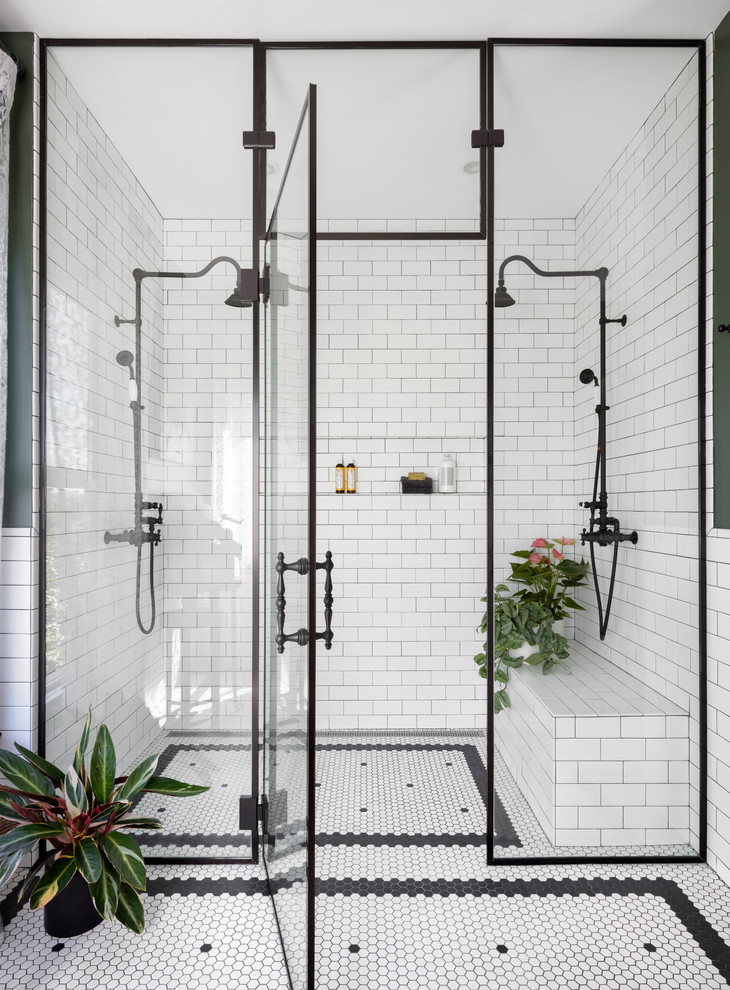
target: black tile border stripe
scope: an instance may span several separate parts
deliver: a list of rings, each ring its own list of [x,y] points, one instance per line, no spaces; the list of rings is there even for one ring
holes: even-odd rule
[[[725,980],[730,984],[730,947],[676,882],[663,878],[597,878],[585,877],[574,879],[563,878],[537,879],[454,880],[434,879],[376,880],[361,879],[349,880],[320,880],[317,884],[317,896],[455,896],[459,897],[532,896],[653,896],[663,898],[690,935]],[[267,893],[264,879],[255,878],[250,880],[225,880],[151,879],[148,883],[148,894],[153,896],[179,894],[185,895]],[[281,888],[294,885],[300,880],[282,875],[276,883]]]
[[[457,880],[434,879],[372,880],[362,878],[351,880],[319,880],[316,893],[320,896],[469,896],[479,897],[510,896],[576,896],[585,895],[654,896],[663,898],[690,935],[725,980],[730,984],[730,947],[676,882],[663,878],[596,878],[585,877],[575,879],[553,878],[542,880],[533,879]],[[268,886],[263,877],[244,879],[149,878],[146,896],[269,895]],[[8,893],[0,903],[3,922],[7,926],[27,902],[27,896],[19,905],[17,898],[20,881]],[[284,874],[276,880],[278,888],[287,888],[301,881],[296,868],[290,875]]]
[[[663,878],[657,879],[582,878],[576,879],[467,881],[461,880],[426,879],[388,880],[322,880],[317,885],[317,895],[322,896],[459,896],[577,896],[582,895],[657,896],[663,898],[694,940],[726,981],[730,985],[730,947],[681,888],[675,882]]]
[[[316,743],[316,751],[420,751],[461,752],[483,804],[487,807],[487,770],[475,744],[458,742],[456,737],[454,742],[442,743],[418,742],[396,743],[380,742]],[[486,843],[486,833],[393,835],[378,833],[319,833],[316,838],[316,845],[354,845],[427,847],[433,845],[456,846],[482,845]],[[249,833],[154,833],[141,836],[134,833],[144,850],[180,846],[220,847],[241,846],[251,847]],[[163,773],[177,756],[184,752],[250,751],[250,744],[202,743],[190,742],[170,744],[163,749],[158,762],[157,773]],[[498,794],[495,794],[494,805],[495,827],[495,844],[501,848],[513,847],[521,848],[522,844]]]

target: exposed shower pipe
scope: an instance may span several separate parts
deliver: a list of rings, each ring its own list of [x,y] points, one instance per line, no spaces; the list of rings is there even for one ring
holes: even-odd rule
[[[595,474],[592,499],[578,504],[590,510],[589,529],[581,531],[581,545],[589,544],[592,570],[599,617],[600,640],[604,639],[607,631],[614,590],[619,544],[626,541],[636,545],[638,538],[638,532],[622,533],[618,518],[608,515],[608,505],[606,461],[607,434],[606,429],[606,414],[610,407],[606,404],[606,326],[615,322],[625,327],[627,320],[626,314],[614,320],[606,316],[606,283],[609,271],[605,266],[595,270],[542,270],[524,255],[511,255],[500,264],[494,302],[496,307],[506,307],[514,305],[515,301],[505,288],[504,273],[506,266],[512,262],[521,261],[540,277],[594,277],[599,280],[600,308],[599,322],[600,332],[600,379],[596,378],[592,370],[586,369],[580,373],[580,379],[583,384],[593,383],[599,386],[600,396],[596,411],[598,419],[598,433]],[[604,609],[595,563],[595,544],[602,546],[613,545],[614,549],[608,593]]]
[[[258,299],[260,276],[252,269],[243,269],[235,259],[227,256],[218,256],[198,272],[168,272],[133,270],[132,274],[135,281],[135,315],[133,319],[114,318],[115,327],[131,323],[135,328],[135,354],[125,350],[117,354],[117,362],[130,370],[130,406],[133,416],[135,492],[134,497],[134,527],[118,533],[105,532],[104,543],[127,543],[137,548],[136,577],[136,618],[139,629],[144,635],[152,632],[156,620],[156,605],[154,585],[154,547],[160,544],[163,507],[161,502],[143,501],[142,489],[141,416],[143,408],[141,375],[142,359],[142,281],[147,278],[200,278],[221,262],[234,266],[236,273],[236,284],[232,293],[225,301],[226,305],[238,308],[250,307],[254,299]],[[144,625],[140,614],[142,549],[145,543],[150,544],[150,586],[151,618],[148,626]],[[157,516],[143,516],[150,510],[157,511]]]

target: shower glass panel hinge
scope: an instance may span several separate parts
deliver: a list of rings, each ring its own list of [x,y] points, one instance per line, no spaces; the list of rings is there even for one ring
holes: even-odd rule
[[[273,150],[275,147],[275,132],[271,131],[244,131],[242,135],[244,149],[258,149]]]
[[[471,144],[472,148],[491,147],[504,147],[504,129],[482,129],[480,130],[473,130],[471,134]]]
[[[244,831],[258,832],[258,822],[262,820],[263,816],[263,803],[254,796],[248,796],[244,795],[239,798],[239,830]]]
[[[241,269],[241,275],[240,296],[245,300],[251,302],[255,302],[260,300],[265,303],[268,301],[270,280],[269,277],[269,266],[267,265],[261,275],[254,269]]]

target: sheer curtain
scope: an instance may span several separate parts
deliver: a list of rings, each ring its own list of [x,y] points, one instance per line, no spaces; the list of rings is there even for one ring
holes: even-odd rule
[[[0,522],[2,518],[6,435],[7,403],[7,335],[8,325],[7,302],[8,278],[8,228],[9,206],[9,140],[10,114],[14,97],[17,69],[12,57],[0,50]]]

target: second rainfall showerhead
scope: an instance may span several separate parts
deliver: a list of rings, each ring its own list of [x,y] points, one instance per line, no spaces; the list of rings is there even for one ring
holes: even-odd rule
[[[502,308],[514,305],[515,301],[507,291],[504,285],[504,281],[500,278],[498,286],[495,291],[494,300],[494,306]]]
[[[579,379],[582,384],[590,384],[592,381],[595,386],[599,385],[598,379],[592,369],[585,369],[580,372]]]

